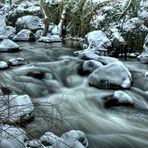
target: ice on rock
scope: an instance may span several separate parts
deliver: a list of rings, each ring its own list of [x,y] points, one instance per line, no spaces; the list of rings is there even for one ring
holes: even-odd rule
[[[133,106],[135,107],[142,110],[148,110],[148,105],[146,101],[145,101],[143,97],[138,94],[131,91],[115,91],[113,95],[113,99],[115,99],[120,103],[127,103],[135,105]]]
[[[107,88],[116,89],[121,87],[124,88],[130,88],[132,79],[131,75],[129,71],[122,63],[118,61],[119,62],[115,62],[104,66],[98,69],[97,69],[88,76],[88,80],[89,84],[95,86],[99,88]]]
[[[122,91],[115,91],[113,95],[113,98],[116,99],[121,103],[131,103],[132,104],[133,103],[133,99],[130,97],[132,96],[130,96],[126,93]]]
[[[7,63],[8,62],[2,61],[0,61],[0,70],[3,69],[5,69],[9,67]]]
[[[16,66],[24,64],[24,58],[13,58],[9,60],[9,64],[12,66]]]

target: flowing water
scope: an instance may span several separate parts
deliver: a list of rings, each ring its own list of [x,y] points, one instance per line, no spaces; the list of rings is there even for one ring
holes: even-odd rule
[[[127,106],[119,106],[108,109],[103,106],[107,97],[111,96],[114,92],[114,90],[106,90],[90,87],[87,82],[87,76],[79,76],[78,71],[79,65],[83,62],[82,60],[72,56],[73,51],[77,50],[78,48],[67,47],[59,43],[55,44],[35,43],[27,43],[23,42],[18,44],[22,47],[22,51],[15,53],[1,53],[0,58],[7,60],[14,57],[23,57],[25,60],[25,65],[11,68],[7,70],[1,71],[1,85],[10,89],[13,94],[28,94],[31,96],[35,106],[35,119],[24,127],[28,132],[28,134],[34,138],[39,138],[45,131],[51,131],[60,136],[62,133],[71,129],[78,129],[83,131],[86,133],[89,143],[89,148],[148,148],[148,111],[141,108]],[[148,77],[144,74],[148,69],[148,65],[143,65],[135,60],[130,60],[126,61],[123,61],[130,70],[134,78],[133,85],[130,91],[137,93],[148,103]],[[44,78],[40,79],[34,78],[28,74],[32,72],[39,72],[44,74]]]

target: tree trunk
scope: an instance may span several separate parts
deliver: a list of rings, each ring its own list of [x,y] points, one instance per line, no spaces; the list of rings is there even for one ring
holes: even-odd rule
[[[58,27],[61,33],[62,36],[63,25],[64,25],[65,18],[67,11],[68,7],[69,6],[65,5],[62,12],[60,21],[59,22]]]
[[[44,9],[44,0],[40,0],[40,10],[42,15],[44,19],[44,26],[45,24],[43,32],[43,36],[47,36],[48,32],[49,24],[49,20]]]

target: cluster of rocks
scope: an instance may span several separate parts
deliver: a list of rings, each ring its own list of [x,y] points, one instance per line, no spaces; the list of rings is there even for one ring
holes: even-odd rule
[[[21,50],[19,45],[12,41],[13,40],[7,39],[5,39],[1,41],[0,44],[0,53],[5,52],[9,53],[10,52],[17,52]],[[11,58],[6,61],[4,61],[0,60],[0,70],[6,69],[11,66],[17,66],[25,64],[25,62],[24,58],[18,57],[14,58]]]
[[[50,43],[57,42],[61,42],[61,35],[57,25],[54,25],[52,22],[49,26],[49,28],[47,37],[42,37],[43,33],[44,24],[43,19],[40,13],[40,7],[38,4],[29,2],[23,2],[19,5],[14,5],[10,6],[8,5],[4,5],[0,10],[0,21],[1,19],[0,26],[0,39],[4,39],[8,38],[13,40],[16,41],[34,41],[38,40],[41,42],[46,42]]]
[[[74,130],[69,131],[65,133],[60,137],[59,137],[52,133],[51,132],[47,132],[38,139],[34,139],[30,141],[28,141],[27,134],[25,131],[20,128],[17,128],[13,126],[7,125],[3,125],[5,126],[0,126],[1,131],[2,131],[0,139],[1,140],[0,145],[1,148],[18,148],[22,147],[31,148],[42,148],[40,147],[49,148],[67,148],[71,147],[76,148],[84,148],[88,147],[88,142],[86,136],[82,131]]]
[[[81,66],[79,70],[79,73],[83,75],[86,74],[88,74],[88,83],[92,86],[103,89],[117,89],[121,88],[125,89],[129,89],[132,83],[132,76],[128,69],[124,66],[124,64],[117,59],[115,58],[103,56],[101,56],[90,50],[83,50],[85,51],[77,52],[76,55],[85,60],[83,64]]]

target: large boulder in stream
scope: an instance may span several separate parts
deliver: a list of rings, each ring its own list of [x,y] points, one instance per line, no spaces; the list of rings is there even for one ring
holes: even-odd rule
[[[35,31],[39,30],[43,28],[43,23],[41,19],[39,17],[31,15],[26,15],[28,16],[25,16],[18,18],[15,25],[16,25],[17,32],[18,31],[20,31],[22,29],[28,29],[33,32],[37,32]]]
[[[22,29],[21,31],[17,33],[18,34],[14,36],[13,39],[15,41],[35,41],[36,39],[35,35],[29,30],[27,29]]]
[[[20,46],[11,40],[9,39],[4,39],[4,40],[0,42],[0,52],[16,52],[20,50]]]
[[[129,71],[122,63],[118,61],[104,66],[98,69],[97,69],[92,73],[88,76],[88,80],[89,84],[98,88],[109,89],[115,89],[122,88],[126,89],[130,88],[132,80],[132,79],[131,75]]]

